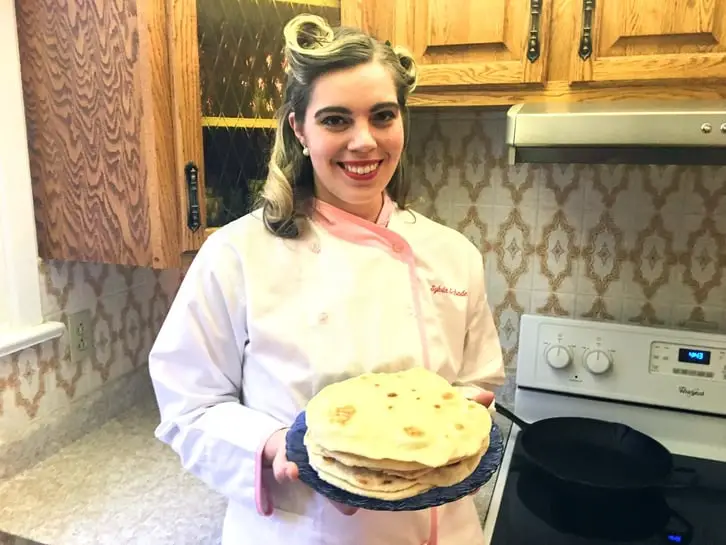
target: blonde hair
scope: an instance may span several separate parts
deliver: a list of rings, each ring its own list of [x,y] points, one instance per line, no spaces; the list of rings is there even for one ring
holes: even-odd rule
[[[302,153],[302,147],[289,122],[289,115],[293,112],[297,123],[303,124],[314,82],[318,77],[331,71],[344,69],[374,61],[379,62],[390,69],[397,92],[397,99],[405,123],[407,99],[416,86],[416,65],[411,55],[403,48],[394,48],[358,30],[344,27],[332,29],[320,16],[305,14],[291,19],[284,29],[286,69],[286,81],[283,103],[276,115],[277,127],[268,167],[268,175],[261,194],[264,224],[271,233],[286,238],[295,238],[300,235],[311,212],[314,195],[312,162]],[[403,156],[386,189],[389,195],[401,208],[405,208],[410,185],[403,177]]]

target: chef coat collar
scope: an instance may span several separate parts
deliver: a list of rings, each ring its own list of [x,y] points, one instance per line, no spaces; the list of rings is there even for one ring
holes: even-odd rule
[[[412,250],[403,237],[389,228],[389,224],[396,207],[395,203],[384,191],[384,202],[376,222],[368,221],[325,202],[316,199],[313,217],[323,228],[333,235],[356,244],[380,248],[399,260],[409,261],[413,260]]]
[[[352,222],[362,227],[370,226],[373,224],[386,228],[396,205],[384,190],[383,197],[383,205],[375,222],[370,222],[322,200],[316,198],[314,202],[316,216],[328,224],[338,224],[346,222]]]

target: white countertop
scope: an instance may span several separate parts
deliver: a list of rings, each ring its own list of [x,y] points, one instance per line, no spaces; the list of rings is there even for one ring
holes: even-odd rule
[[[193,476],[183,471],[175,454],[165,445],[154,438],[153,431],[158,421],[158,414],[152,398],[76,441],[24,472],[0,484],[0,530],[48,545],[120,545],[124,544],[185,545],[219,545],[226,500]],[[495,476],[480,491],[475,499],[483,523],[490,503]],[[496,417],[506,438],[510,430],[505,419]]]

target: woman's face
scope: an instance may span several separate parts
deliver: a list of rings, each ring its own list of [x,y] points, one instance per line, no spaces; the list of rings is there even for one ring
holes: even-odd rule
[[[308,148],[315,175],[316,194],[319,199],[371,221],[375,221],[381,209],[383,192],[398,165],[404,145],[404,131],[392,74],[377,61],[320,76],[314,84],[303,126],[295,123],[294,115],[290,117],[290,122],[298,138]]]

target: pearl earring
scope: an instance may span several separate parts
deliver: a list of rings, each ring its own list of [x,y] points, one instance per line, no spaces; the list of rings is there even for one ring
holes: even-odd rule
[[[309,149],[305,146],[303,146],[302,152],[305,157],[309,156]]]

